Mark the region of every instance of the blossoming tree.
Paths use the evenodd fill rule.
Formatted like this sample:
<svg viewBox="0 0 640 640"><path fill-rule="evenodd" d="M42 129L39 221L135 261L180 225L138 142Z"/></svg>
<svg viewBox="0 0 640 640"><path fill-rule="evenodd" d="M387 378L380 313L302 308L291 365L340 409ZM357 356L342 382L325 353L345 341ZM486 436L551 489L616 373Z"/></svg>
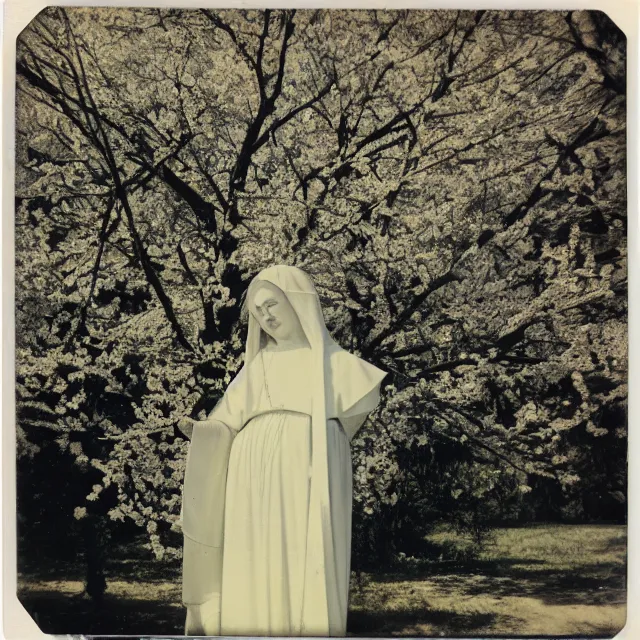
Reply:
<svg viewBox="0 0 640 640"><path fill-rule="evenodd" d="M473 502L526 496L542 477L570 496L599 495L597 506L624 500L626 369L625 39L604 14L595 12L428 11L234 11L89 8L49 8L22 32L18 44L16 267L18 455L26 459L40 456L51 443L74 460L87 496L68 516L82 519L88 505L103 517L144 526L156 556L181 554L170 533L179 515L186 442L175 427L180 416L210 410L241 363L243 342L240 303L251 276L271 263L296 264L312 274L323 300L328 325L341 345L390 371L382 405L353 443L358 531L367 531L385 510L386 535L399 535L404 523L468 512Z"/></svg>

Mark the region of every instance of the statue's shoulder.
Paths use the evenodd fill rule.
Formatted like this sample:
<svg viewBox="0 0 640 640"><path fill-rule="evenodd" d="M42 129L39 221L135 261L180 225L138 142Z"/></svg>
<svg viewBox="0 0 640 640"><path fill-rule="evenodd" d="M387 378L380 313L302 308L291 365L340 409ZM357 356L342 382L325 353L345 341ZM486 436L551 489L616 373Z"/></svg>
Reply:
<svg viewBox="0 0 640 640"><path fill-rule="evenodd" d="M362 414L371 410L379 400L379 391L374 394L374 390L380 385L387 373L355 354L341 348L334 348L330 349L331 373L331 389L330 396L334 404L332 410L338 416L344 416L356 406ZM368 398L367 403L358 405L364 398Z"/></svg>
<svg viewBox="0 0 640 640"><path fill-rule="evenodd" d="M247 381L250 377L250 371L253 363L250 363L250 365L243 364L237 372L232 378L227 387L227 392L238 392L245 386Z"/></svg>
<svg viewBox="0 0 640 640"><path fill-rule="evenodd" d="M347 351L338 345L336 344L328 344L327 349L329 356L332 361L337 361L352 354Z"/></svg>
<svg viewBox="0 0 640 640"><path fill-rule="evenodd" d="M361 358L338 345L330 345L329 350L331 364L332 368L337 369L356 365L360 362L364 362Z"/></svg>
<svg viewBox="0 0 640 640"><path fill-rule="evenodd" d="M355 354L336 345L331 345L329 349L330 355L331 368L334 375L362 377L375 379L381 381L388 373L380 369L366 360Z"/></svg>

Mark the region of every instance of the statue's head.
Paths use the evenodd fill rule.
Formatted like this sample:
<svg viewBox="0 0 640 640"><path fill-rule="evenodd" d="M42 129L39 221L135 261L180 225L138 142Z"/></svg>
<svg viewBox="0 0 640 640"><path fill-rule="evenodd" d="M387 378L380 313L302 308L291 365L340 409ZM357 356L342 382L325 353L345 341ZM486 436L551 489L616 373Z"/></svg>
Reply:
<svg viewBox="0 0 640 640"><path fill-rule="evenodd" d="M245 294L241 317L248 320L248 327L245 362L249 363L270 342L282 343L282 348L293 346L310 347L314 352L318 350L318 358L323 357L324 348L329 345L338 346L329 334L325 324L319 297L311 278L299 268L286 265L276 265L264 269L253 278Z"/></svg>
<svg viewBox="0 0 640 640"><path fill-rule="evenodd" d="M271 282L258 280L248 293L248 310L259 324L262 330L276 342L282 340L286 341L301 338L304 334L299 318L284 292L277 286Z"/></svg>

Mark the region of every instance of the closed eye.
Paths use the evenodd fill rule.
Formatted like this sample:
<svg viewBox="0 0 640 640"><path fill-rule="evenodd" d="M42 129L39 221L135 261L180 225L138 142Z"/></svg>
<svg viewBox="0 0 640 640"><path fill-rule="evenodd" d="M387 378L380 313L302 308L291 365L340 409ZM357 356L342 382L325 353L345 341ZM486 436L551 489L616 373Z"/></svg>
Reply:
<svg viewBox="0 0 640 640"><path fill-rule="evenodd" d="M257 308L260 313L264 312L266 310L278 305L278 301L274 300L268 300L261 306Z"/></svg>

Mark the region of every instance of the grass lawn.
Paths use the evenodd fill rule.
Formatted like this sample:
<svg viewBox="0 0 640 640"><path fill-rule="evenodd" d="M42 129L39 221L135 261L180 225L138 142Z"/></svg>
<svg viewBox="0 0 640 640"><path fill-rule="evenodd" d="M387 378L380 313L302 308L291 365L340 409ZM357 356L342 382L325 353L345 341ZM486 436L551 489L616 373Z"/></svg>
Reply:
<svg viewBox="0 0 640 640"><path fill-rule="evenodd" d="M497 530L494 541L476 561L409 562L392 571L362 574L352 581L348 634L366 636L505 636L543 635L611 637L625 625L625 583L626 529L622 526L562 525L540 525L529 527ZM108 587L103 606L99 610L82 597L82 568L76 563L43 563L44 557L24 559L19 576L19 597L44 632L52 634L131 635L182 635L185 611L180 602L180 564L158 564L133 545L111 554L108 569ZM434 533L428 541L433 549L442 548L444 558L463 548L466 541L446 530Z"/></svg>
<svg viewBox="0 0 640 640"><path fill-rule="evenodd" d="M494 542L476 561L426 564L402 572L366 576L352 587L349 630L353 635L382 636L541 635L583 635L611 637L625 625L625 599L626 529L620 526L597 526L547 525L497 530ZM465 541L446 531L431 536L429 541L443 548L462 547Z"/></svg>

